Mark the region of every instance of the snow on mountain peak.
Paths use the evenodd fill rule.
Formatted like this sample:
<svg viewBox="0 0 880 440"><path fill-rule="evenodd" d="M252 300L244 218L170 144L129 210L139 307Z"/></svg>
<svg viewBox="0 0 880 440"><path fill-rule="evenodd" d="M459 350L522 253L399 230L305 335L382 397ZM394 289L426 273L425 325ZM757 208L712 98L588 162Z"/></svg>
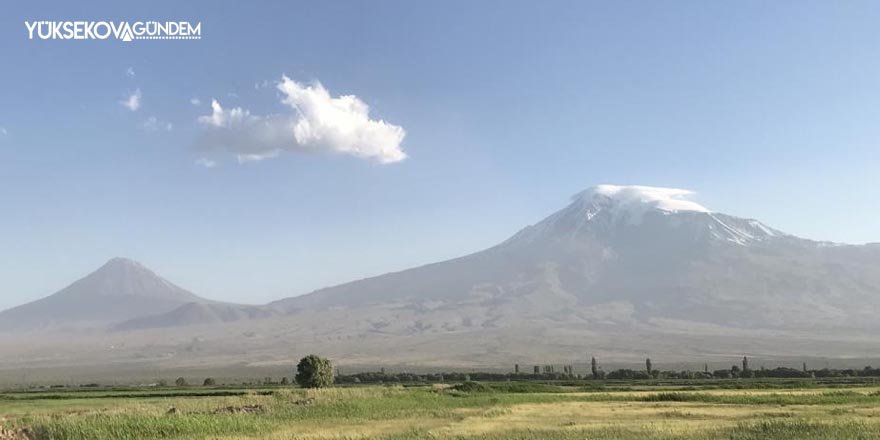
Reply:
<svg viewBox="0 0 880 440"><path fill-rule="evenodd" d="M736 217L713 211L689 199L695 193L685 189L659 187L610 185L594 186L574 196L571 204L534 225L524 229L509 239L507 243L531 243L549 238L556 241L588 235L594 238L599 237L603 240L638 232L631 227L644 227L653 234L666 235L673 234L684 240L696 240L703 237L741 245L747 245L786 235L782 232L768 227L756 220Z"/></svg>
<svg viewBox="0 0 880 440"><path fill-rule="evenodd" d="M687 199L695 193L685 189L630 185L614 185L604 184L585 190L574 197L589 202L602 202L613 201L622 208L634 208L640 210L647 208L652 208L670 212L687 211L703 212L708 213L712 211L699 204Z"/></svg>

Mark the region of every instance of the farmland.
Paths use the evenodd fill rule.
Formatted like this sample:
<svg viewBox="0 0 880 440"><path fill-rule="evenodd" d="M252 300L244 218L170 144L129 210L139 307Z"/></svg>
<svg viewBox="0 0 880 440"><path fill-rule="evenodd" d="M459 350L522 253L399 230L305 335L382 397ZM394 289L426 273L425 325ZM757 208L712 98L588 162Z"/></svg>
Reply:
<svg viewBox="0 0 880 440"><path fill-rule="evenodd" d="M414 386L386 385L352 386L310 390L281 386L245 388L205 387L127 388L11 391L0 394L0 422L6 429L26 429L17 439L231 439L348 439L353 438L404 439L708 439L880 439L880 387L872 382L760 381L732 380L682 384L619 383L602 386L573 383L523 382L474 382Z"/></svg>

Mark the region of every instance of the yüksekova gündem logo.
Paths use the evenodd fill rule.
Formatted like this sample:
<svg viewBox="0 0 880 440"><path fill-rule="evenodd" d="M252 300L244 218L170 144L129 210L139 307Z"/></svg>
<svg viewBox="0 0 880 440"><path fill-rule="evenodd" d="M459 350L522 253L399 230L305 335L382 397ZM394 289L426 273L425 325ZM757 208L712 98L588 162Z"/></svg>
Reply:
<svg viewBox="0 0 880 440"><path fill-rule="evenodd" d="M185 21L138 21L134 22L122 21L117 22L109 21L24 21L27 30L29 39L52 40L104 40L113 39L126 42L137 40L178 40L201 39L201 22L194 23Z"/></svg>

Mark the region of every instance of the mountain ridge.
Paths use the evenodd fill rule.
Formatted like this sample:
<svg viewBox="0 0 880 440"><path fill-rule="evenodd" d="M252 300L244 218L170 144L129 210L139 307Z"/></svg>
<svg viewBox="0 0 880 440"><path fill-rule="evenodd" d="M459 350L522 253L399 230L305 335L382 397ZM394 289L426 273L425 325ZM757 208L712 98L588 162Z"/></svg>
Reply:
<svg viewBox="0 0 880 440"><path fill-rule="evenodd" d="M865 335L880 329L875 318L880 308L880 244L850 245L815 241L796 237L752 219L727 215L686 200L691 192L666 188L607 186L578 193L568 205L494 246L461 257L320 289L305 295L281 299L262 306L245 306L205 301L186 301L166 310L105 324L106 338L123 338L130 351L113 354L123 360L155 351L156 362L166 362L170 352L194 362L192 357L240 360L241 347L256 351L266 361L289 357L288 343L300 350L320 351L353 362L375 362L387 358L398 362L465 363L544 358L589 349L629 358L651 352L671 357L719 356L734 353L853 356L880 355L880 347ZM192 347L200 348L179 352L178 346ZM144 339L140 349L130 341ZM157 340L168 341L158 349Z"/></svg>

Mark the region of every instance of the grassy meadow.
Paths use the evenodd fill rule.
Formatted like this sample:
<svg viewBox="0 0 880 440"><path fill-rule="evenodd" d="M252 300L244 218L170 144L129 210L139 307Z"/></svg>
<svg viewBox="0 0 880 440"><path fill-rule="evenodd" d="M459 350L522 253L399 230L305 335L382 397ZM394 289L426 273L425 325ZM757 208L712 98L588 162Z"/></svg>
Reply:
<svg viewBox="0 0 880 440"><path fill-rule="evenodd" d="M353 439L357 438L402 439L701 439L761 440L772 439L880 439L880 387L869 385L775 387L756 384L756 388L724 387L617 386L607 390L568 385L550 385L526 382L468 383L459 385L338 387L318 390L279 387L258 389L207 388L128 389L0 392L0 424L8 429L28 428L28 434L18 438L95 440L110 439Z"/></svg>

